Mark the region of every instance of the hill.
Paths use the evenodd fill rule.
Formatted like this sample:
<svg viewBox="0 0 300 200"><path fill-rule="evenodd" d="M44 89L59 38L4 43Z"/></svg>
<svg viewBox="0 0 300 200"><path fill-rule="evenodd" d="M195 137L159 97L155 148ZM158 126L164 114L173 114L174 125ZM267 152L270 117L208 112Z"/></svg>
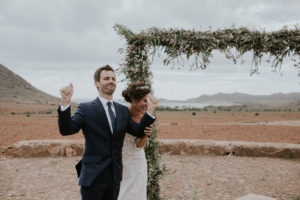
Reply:
<svg viewBox="0 0 300 200"><path fill-rule="evenodd" d="M281 93L277 93L270 95L252 95L241 93L234 93L228 94L222 93L218 93L214 95L202 95L196 98L189 99L184 102L191 103L198 103L216 105L241 105L245 104L250 105L261 105L276 106L281 105L288 104L300 101L300 93L293 92L295 93L289 93L285 94Z"/></svg>
<svg viewBox="0 0 300 200"><path fill-rule="evenodd" d="M0 65L0 101L3 102L26 103L49 104L57 104L60 100L59 98L55 97L44 92L36 88L29 83L21 77L10 70L1 64Z"/></svg>
<svg viewBox="0 0 300 200"><path fill-rule="evenodd" d="M199 105L207 105L204 110L210 110L215 111L218 107L218 110L239 111L250 111L248 110L257 111L300 111L300 93L295 92L285 94L281 93L277 93L269 95L253 95L241 93L233 93L229 94L223 93L219 93L212 95L202 95L196 98L188 99L184 101L180 101L164 99L159 99L160 105L163 109L164 107L168 107L172 108L174 105L186 107L191 107L198 108Z"/></svg>

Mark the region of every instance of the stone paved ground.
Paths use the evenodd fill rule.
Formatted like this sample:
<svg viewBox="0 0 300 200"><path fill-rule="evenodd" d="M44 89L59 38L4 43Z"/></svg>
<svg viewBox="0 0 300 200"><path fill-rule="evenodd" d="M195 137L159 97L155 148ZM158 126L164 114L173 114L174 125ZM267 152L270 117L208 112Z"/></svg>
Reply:
<svg viewBox="0 0 300 200"><path fill-rule="evenodd" d="M240 157L228 156L224 157L220 156L203 156L163 155L163 161L168 169L167 173L161 181L161 195L167 199L187 199L222 200L233 199L251 193L263 195L285 200L296 200L300 195L300 160L293 160L266 158ZM27 200L59 200L80 199L79 189L75 172L74 165L80 157L57 157L55 158L42 158L2 159L0 162L0 200L7 200L18 199Z"/></svg>

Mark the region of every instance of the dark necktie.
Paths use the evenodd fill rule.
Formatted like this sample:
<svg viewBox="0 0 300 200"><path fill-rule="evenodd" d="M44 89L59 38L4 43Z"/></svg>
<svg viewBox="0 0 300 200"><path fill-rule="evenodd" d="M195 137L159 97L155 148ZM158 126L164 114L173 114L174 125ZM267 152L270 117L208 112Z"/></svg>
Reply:
<svg viewBox="0 0 300 200"><path fill-rule="evenodd" d="M113 112L111 107L112 103L111 102L107 102L109 115L111 120L112 129L115 130L115 122L116 118L114 113Z"/></svg>

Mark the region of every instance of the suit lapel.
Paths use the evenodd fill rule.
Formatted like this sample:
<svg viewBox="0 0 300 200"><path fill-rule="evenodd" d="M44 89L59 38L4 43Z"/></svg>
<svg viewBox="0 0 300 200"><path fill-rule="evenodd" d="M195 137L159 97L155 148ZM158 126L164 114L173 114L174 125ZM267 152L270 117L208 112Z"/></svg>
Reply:
<svg viewBox="0 0 300 200"><path fill-rule="evenodd" d="M96 111L97 118L100 119L102 125L103 123L104 125L111 135L111 130L109 124L105 111L105 110L101 102L98 97L93 101L95 111Z"/></svg>
<svg viewBox="0 0 300 200"><path fill-rule="evenodd" d="M117 131L121 123L122 114L121 112L120 105L118 103L114 102L114 106L116 114L116 120L115 131L114 135L115 135L119 132Z"/></svg>

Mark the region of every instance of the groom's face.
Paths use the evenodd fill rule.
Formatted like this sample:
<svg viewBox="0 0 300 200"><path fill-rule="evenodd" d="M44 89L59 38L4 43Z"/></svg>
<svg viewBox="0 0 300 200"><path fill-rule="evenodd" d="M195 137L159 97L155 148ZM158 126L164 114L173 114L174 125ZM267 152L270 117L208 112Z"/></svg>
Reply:
<svg viewBox="0 0 300 200"><path fill-rule="evenodd" d="M116 86L116 78L114 72L112 71L103 70L100 75L100 80L95 82L95 84L99 89L99 94L100 92L107 95L112 95L114 93Z"/></svg>

